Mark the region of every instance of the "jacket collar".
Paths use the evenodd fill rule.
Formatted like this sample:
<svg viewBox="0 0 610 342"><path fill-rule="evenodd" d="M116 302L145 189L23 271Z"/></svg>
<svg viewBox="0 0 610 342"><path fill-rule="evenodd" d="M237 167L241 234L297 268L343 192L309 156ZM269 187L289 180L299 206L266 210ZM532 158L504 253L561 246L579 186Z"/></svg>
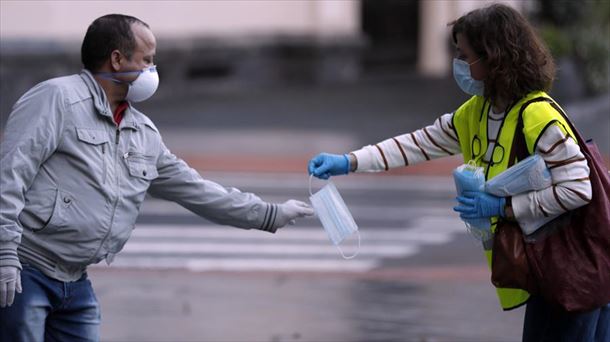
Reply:
<svg viewBox="0 0 610 342"><path fill-rule="evenodd" d="M104 90L95 79L89 70L83 69L80 75L87 86L92 96L94 106L99 114L106 117L110 120L113 120L112 112ZM135 130L139 130L140 123L133 114L133 109L130 102L129 107L125 110L123 119L119 127L122 129L125 128L130 128Z"/></svg>
<svg viewBox="0 0 610 342"><path fill-rule="evenodd" d="M94 106L100 115L106 116L112 118L112 114L109 103L107 99L106 95L103 89L100 85L95 79L92 74L89 70L83 69L80 75L83 80L87 86L92 96Z"/></svg>

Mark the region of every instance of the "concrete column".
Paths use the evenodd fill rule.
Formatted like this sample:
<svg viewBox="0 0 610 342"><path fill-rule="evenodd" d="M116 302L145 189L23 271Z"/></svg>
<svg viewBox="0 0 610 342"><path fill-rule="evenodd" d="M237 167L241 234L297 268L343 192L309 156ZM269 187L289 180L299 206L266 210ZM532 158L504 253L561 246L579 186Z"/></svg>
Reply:
<svg viewBox="0 0 610 342"><path fill-rule="evenodd" d="M310 3L313 7L315 31L318 36L347 36L352 37L360 35L360 0L349 1L339 0L327 0L325 1L311 1Z"/></svg>
<svg viewBox="0 0 610 342"><path fill-rule="evenodd" d="M418 72L423 75L433 77L443 77L449 74L451 70L451 62L452 54L450 37L449 36L451 29L447 24L474 9L484 7L497 2L506 4L520 10L531 2L531 0L420 0L420 20L418 50L417 65Z"/></svg>
<svg viewBox="0 0 610 342"><path fill-rule="evenodd" d="M448 30L447 24L450 19L449 17L452 0L437 0L433 1L425 0L420 0L420 23L418 47L417 68L418 72L423 75L433 77L444 77L449 71L449 64L448 62L450 54L448 46L447 37Z"/></svg>

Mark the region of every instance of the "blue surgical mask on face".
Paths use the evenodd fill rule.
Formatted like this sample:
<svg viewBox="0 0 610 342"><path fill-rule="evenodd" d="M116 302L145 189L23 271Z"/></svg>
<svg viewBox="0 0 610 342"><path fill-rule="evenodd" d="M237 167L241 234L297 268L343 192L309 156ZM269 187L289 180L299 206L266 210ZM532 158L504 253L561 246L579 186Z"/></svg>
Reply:
<svg viewBox="0 0 610 342"><path fill-rule="evenodd" d="M480 59L470 64L463 60L454 57L453 62L453 72L454 78L461 90L468 94L473 95L483 96L484 92L484 82L482 81L473 79L471 75L470 66L475 63L477 63Z"/></svg>

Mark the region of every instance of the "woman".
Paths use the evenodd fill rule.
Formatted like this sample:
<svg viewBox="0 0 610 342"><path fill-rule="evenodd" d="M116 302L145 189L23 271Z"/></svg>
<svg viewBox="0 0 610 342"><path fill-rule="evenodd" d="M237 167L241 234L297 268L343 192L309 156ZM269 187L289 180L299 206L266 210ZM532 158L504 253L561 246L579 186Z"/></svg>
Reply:
<svg viewBox="0 0 610 342"><path fill-rule="evenodd" d="M509 157L521 109L523 108L523 133L529 154L537 153L543 158L551 173L553 185L545 189L503 198L483 192L474 192L458 199L457 210L463 219L490 219L493 225L499 219L514 220L521 225L545 217L557 215L587 204L591 198L591 185L589 181L589 167L567 123L546 99L552 101L546 93L552 84L555 68L552 58L526 19L515 10L507 6L497 4L468 13L452 23L452 35L457 54L453 62L453 73L458 86L472 97L452 113L444 114L431 125L411 133L398 136L344 155L319 154L309 162L309 173L323 179L351 172L373 172L411 165L427 160L462 153L465 161L473 160L485 170L486 179L490 179L508 168L512 162ZM524 290L499 288L497 292L502 308L508 310L527 304L523 335L523 341L559 340L598 341L610 341L608 330L610 316L610 305L582 314L571 314L555 311L539 296L531 295ZM491 242L483 241L488 263L491 259Z"/></svg>

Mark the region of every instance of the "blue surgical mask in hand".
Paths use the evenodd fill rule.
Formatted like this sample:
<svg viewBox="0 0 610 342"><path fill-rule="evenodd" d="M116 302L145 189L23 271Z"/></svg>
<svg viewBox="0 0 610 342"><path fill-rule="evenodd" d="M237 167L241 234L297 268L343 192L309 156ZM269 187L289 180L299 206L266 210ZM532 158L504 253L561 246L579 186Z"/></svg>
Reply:
<svg viewBox="0 0 610 342"><path fill-rule="evenodd" d="M485 183L484 171L482 167L479 167L472 161L456 168L453 172L454 180L458 196L463 196L468 192L474 192L483 191ZM471 235L479 240L485 241L491 236L491 222L489 218L475 219L466 219L462 218Z"/></svg>
<svg viewBox="0 0 610 342"><path fill-rule="evenodd" d="M360 246L360 235L358 231L358 227L336 187L330 180L324 187L314 194L311 191L311 184L312 176L310 176L309 184L310 194L310 199L313 209L320 220L332 243L337 247L343 258L350 259L356 256L358 252L350 256L345 255L339 245L343 241L355 232L358 236L358 249Z"/></svg>
<svg viewBox="0 0 610 342"><path fill-rule="evenodd" d="M524 159L518 163L512 166L488 181L485 185L485 191L496 196L506 197L515 195L534 190L539 190L552 186L552 181L551 174L545 163L544 159L537 154L535 154Z"/></svg>
<svg viewBox="0 0 610 342"><path fill-rule="evenodd" d="M485 181L484 169L482 167L478 167L475 163L471 161L470 163L461 165L454 169L453 174L455 184L458 196L462 196L466 191L481 191L484 189Z"/></svg>

